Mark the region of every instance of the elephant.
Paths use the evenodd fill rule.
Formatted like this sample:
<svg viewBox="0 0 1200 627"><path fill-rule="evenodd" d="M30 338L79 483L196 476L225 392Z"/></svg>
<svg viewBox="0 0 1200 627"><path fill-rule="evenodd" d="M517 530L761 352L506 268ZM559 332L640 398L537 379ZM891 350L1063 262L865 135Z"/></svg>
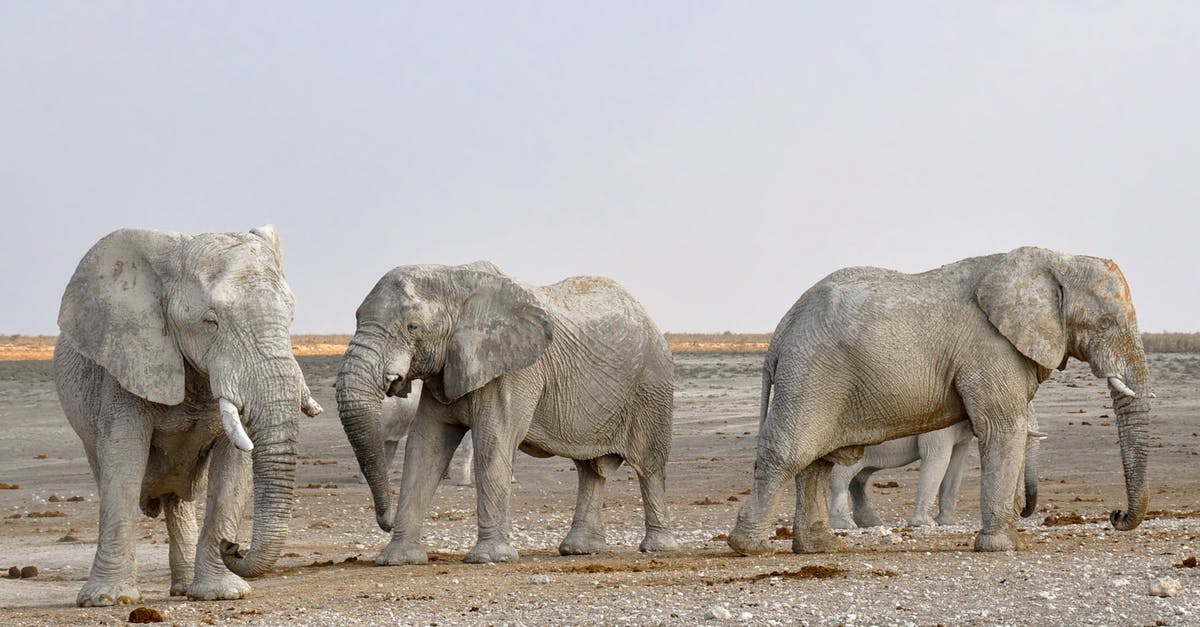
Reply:
<svg viewBox="0 0 1200 627"><path fill-rule="evenodd" d="M80 607L142 602L136 574L137 510L153 518L164 512L169 539L170 595L199 599L238 599L251 591L245 580L268 572L281 553L291 516L298 437L298 409L311 416L321 413L293 356L289 329L296 301L283 276L280 241L272 225L241 233L186 234L135 229L120 229L100 239L80 261L64 292L58 318L60 329L53 360L56 388L65 416L81 439L99 493L99 537L90 575L76 598ZM234 541L252 484L254 495L252 549L243 553ZM203 529L198 529L194 499L208 488Z"/></svg>
<svg viewBox="0 0 1200 627"><path fill-rule="evenodd" d="M384 466L390 469L399 444L407 436L409 428L416 414L422 384L421 380L413 380L410 392L403 397L397 396L384 398L381 414L381 427L384 439ZM456 451L449 469L443 478L455 485L465 486L471 484L473 447L469 438L465 438Z"/></svg>
<svg viewBox="0 0 1200 627"><path fill-rule="evenodd" d="M872 475L880 469L901 467L920 460L917 494L913 514L906 523L912 527L953 524L961 476L966 462L968 447L975 438L969 421L963 421L945 428L913 436L909 436L865 447L863 458L853 465L834 465L830 475L830 522L833 529L881 526L883 522L869 501L866 487ZM1028 517L1035 511L1037 503L1037 467L1036 458L1039 442L1045 435L1037 431L1035 417L1031 410L1031 426L1026 451L1024 474L1024 505L1020 517ZM937 509L935 517L935 496Z"/></svg>
<svg viewBox="0 0 1200 627"><path fill-rule="evenodd" d="M829 476L834 463L849 464L862 458L865 446L946 427L966 419L980 442L982 527L973 544L976 551L1012 550L1024 547L1015 527L1020 497L1017 488L1029 426L1029 404L1040 383L1072 357L1090 364L1093 375L1106 380L1116 415L1128 506L1109 515L1113 528L1124 531L1138 527L1147 509L1146 463L1150 416L1150 376L1128 284L1118 265L1109 259L1070 255L1038 247L1022 247L1007 253L968 258L933 270L911 275L881 268L857 267L835 271L805 292L781 319L764 357L760 420L751 493L743 503L727 544L743 555L769 553L768 528L783 482L794 478L797 491L792 548L795 553L832 552L841 546L829 527Z"/></svg>
<svg viewBox="0 0 1200 627"><path fill-rule="evenodd" d="M336 395L341 422L373 495L377 524L393 536L376 560L379 565L424 564L429 558L418 540L435 489L455 450L469 429L474 446L474 466L477 489L477 542L463 558L468 563L515 561L520 557L510 542L510 478L516 449L537 457L561 456L574 460L578 476L577 504L570 530L557 549L562 554L592 554L606 549L602 510L604 481L624 461L637 473L644 505L645 531L641 551L669 550L678 546L669 525L665 491L665 466L670 453L673 404L673 360L664 338L640 304L614 281L600 277L573 277L548 286L531 286L509 277L493 264L482 261L460 266L426 265L400 266L383 275L356 311L357 326L337 374ZM423 382L420 401L407 440L398 500L391 504L379 418L384 397L406 394L415 379Z"/></svg>

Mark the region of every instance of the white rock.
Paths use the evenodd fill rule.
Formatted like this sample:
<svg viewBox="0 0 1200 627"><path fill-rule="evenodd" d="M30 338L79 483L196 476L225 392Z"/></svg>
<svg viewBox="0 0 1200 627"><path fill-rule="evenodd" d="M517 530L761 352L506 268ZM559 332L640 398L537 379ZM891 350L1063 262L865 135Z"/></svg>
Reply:
<svg viewBox="0 0 1200 627"><path fill-rule="evenodd" d="M552 581L549 576L545 574L535 574L530 577L529 583L537 585L543 585L548 584Z"/></svg>
<svg viewBox="0 0 1200 627"><path fill-rule="evenodd" d="M747 622L753 619L753 614L749 612L743 611L738 614L737 619L740 622Z"/></svg>
<svg viewBox="0 0 1200 627"><path fill-rule="evenodd" d="M1178 595L1182 588L1181 582L1169 576L1165 576L1151 583L1149 591L1151 595L1162 597L1174 597Z"/></svg>
<svg viewBox="0 0 1200 627"><path fill-rule="evenodd" d="M726 608L722 606L717 605L710 607L704 616L705 619L710 620L717 620L722 621L730 619L732 617L732 613Z"/></svg>

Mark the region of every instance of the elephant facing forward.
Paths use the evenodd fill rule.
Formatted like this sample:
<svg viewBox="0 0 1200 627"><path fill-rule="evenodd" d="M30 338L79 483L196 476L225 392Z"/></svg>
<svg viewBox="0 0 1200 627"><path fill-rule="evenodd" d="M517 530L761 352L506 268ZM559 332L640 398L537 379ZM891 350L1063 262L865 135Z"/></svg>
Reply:
<svg viewBox="0 0 1200 627"><path fill-rule="evenodd" d="M1150 411L1149 375L1128 284L1113 261L1029 247L1002 254L971 258L914 276L880 268L857 267L836 271L805 292L779 323L764 360L761 429L758 437L753 487L729 536L730 547L742 554L767 553L770 519L783 483L795 479L797 494L792 551L817 552L836 550L839 545L830 528L828 478L834 463L853 463L863 456L864 446L945 427L966 419L980 440L982 529L975 538L975 550L1010 550L1023 544L1014 526L1021 505L1016 498L1029 422L1029 403L1041 382L1071 357L1090 363L1093 375L1107 380L1116 412L1128 507L1109 516L1116 530L1130 530L1141 524L1148 502L1145 473Z"/></svg>
<svg viewBox="0 0 1200 627"><path fill-rule="evenodd" d="M579 483L575 517L558 551L563 554L587 554L603 550L606 543L601 508L604 479L624 461L637 472L644 504L646 532L639 549L648 552L676 547L668 522L665 494L665 466L670 452L674 365L664 339L638 302L610 279L577 276L546 287L528 286L509 277L487 262L463 266L401 266L384 275L357 310L357 327L341 365L336 383L339 415L374 497L377 524L393 536L375 562L382 564L426 563L428 556L418 540L434 492L457 446L469 429L474 445L478 539L463 560L474 563L517 560L518 554L510 543L510 480L515 450L539 457L560 456L575 460ZM379 417L384 397L407 394L414 379L423 381L420 402L407 439L398 503L391 505Z"/></svg>
<svg viewBox="0 0 1200 627"><path fill-rule="evenodd" d="M54 356L54 376L63 411L82 442L99 491L99 540L90 574L76 601L81 607L140 602L135 559L137 509L152 517L164 512L169 539L170 593L196 599L237 599L251 590L243 578L265 574L281 553L292 511L299 410L316 416L321 410L309 393L293 355L289 329L295 300L283 276L280 243L273 227L263 227L247 233L211 233L195 235L126 229L105 236L84 256L65 290L58 319L61 330ZM233 544L253 478L254 520L251 550L243 556ZM204 527L197 531L194 498L208 488Z"/></svg>

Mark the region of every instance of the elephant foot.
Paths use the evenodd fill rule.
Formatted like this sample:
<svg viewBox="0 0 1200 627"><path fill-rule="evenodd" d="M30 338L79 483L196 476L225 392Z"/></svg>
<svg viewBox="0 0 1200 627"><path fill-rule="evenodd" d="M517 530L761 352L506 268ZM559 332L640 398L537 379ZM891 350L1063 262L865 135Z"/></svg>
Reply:
<svg viewBox="0 0 1200 627"><path fill-rule="evenodd" d="M810 553L828 553L840 551L843 547L842 541L833 534L829 527L822 525L821 527L802 533L797 533L793 536L792 551L799 554Z"/></svg>
<svg viewBox="0 0 1200 627"><path fill-rule="evenodd" d="M120 581L116 582L103 580L99 581L90 580L80 589L76 602L79 607L103 607L121 604L133 604L142 603L143 599L142 595L136 586L127 581Z"/></svg>
<svg viewBox="0 0 1200 627"><path fill-rule="evenodd" d="M935 526L935 520L927 514L913 515L907 522L908 526L912 527Z"/></svg>
<svg viewBox="0 0 1200 627"><path fill-rule="evenodd" d="M463 561L467 563L488 563L517 561L519 556L516 550L508 542L500 541L480 541L464 556Z"/></svg>
<svg viewBox="0 0 1200 627"><path fill-rule="evenodd" d="M854 529L858 527L854 520L849 515L831 515L830 522L831 529Z"/></svg>
<svg viewBox="0 0 1200 627"><path fill-rule="evenodd" d="M584 555L604 552L607 548L604 532L600 530L572 526L571 530L560 544L558 548L560 555Z"/></svg>
<svg viewBox="0 0 1200 627"><path fill-rule="evenodd" d="M996 533L985 533L981 531L977 536L974 545L974 550L982 552L1022 550L1027 547L1025 541L1015 531L1011 531Z"/></svg>
<svg viewBox="0 0 1200 627"><path fill-rule="evenodd" d="M957 522L953 513L943 513L938 515L935 519L936 523L944 526L953 525Z"/></svg>
<svg viewBox="0 0 1200 627"><path fill-rule="evenodd" d="M428 558L426 551L419 544L408 542L401 542L394 539L381 551L374 564L382 566L428 564Z"/></svg>
<svg viewBox="0 0 1200 627"><path fill-rule="evenodd" d="M232 573L227 573L219 575L197 578L187 589L187 596L189 600L233 600L245 598L251 591L251 587L244 579Z"/></svg>
<svg viewBox="0 0 1200 627"><path fill-rule="evenodd" d="M470 486L474 485L472 474L470 468L462 469L449 468L440 480L450 485L461 486Z"/></svg>
<svg viewBox="0 0 1200 627"><path fill-rule="evenodd" d="M169 595L172 596L186 596L189 588L191 584L191 580L181 580L179 581L173 581L170 588Z"/></svg>
<svg viewBox="0 0 1200 627"><path fill-rule="evenodd" d="M773 548L765 537L761 538L756 538L736 529L730 533L727 542L731 549L740 555L749 556L769 554L774 552Z"/></svg>
<svg viewBox="0 0 1200 627"><path fill-rule="evenodd" d="M875 527L883 525L883 522L879 515L873 509L856 514L854 517L855 522L859 528Z"/></svg>
<svg viewBox="0 0 1200 627"><path fill-rule="evenodd" d="M639 552L660 552L677 550L679 546L677 540L671 532L665 529L648 529L644 538L639 545Z"/></svg>

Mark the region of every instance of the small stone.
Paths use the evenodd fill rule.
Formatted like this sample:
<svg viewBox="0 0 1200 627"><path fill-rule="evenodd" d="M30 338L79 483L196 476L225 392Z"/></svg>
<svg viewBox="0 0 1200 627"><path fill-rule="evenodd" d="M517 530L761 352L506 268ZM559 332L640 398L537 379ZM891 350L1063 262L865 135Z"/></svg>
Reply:
<svg viewBox="0 0 1200 627"><path fill-rule="evenodd" d="M26 566L21 568L19 572L20 578L24 579L36 577L38 574L38 570L36 566Z"/></svg>
<svg viewBox="0 0 1200 627"><path fill-rule="evenodd" d="M1165 576L1151 583L1149 591L1151 595L1161 597L1174 597L1178 595L1182 588L1181 583L1172 577Z"/></svg>
<svg viewBox="0 0 1200 627"><path fill-rule="evenodd" d="M20 567L13 566L8 569L8 578L15 579L20 578L21 571Z"/></svg>
<svg viewBox="0 0 1200 627"><path fill-rule="evenodd" d="M536 585L542 585L549 584L551 580L549 576L545 574L535 574L529 578L529 583Z"/></svg>
<svg viewBox="0 0 1200 627"><path fill-rule="evenodd" d="M157 609L146 607L140 607L133 610L129 615L128 622L133 623L156 623L165 621L162 615Z"/></svg>
<svg viewBox="0 0 1200 627"><path fill-rule="evenodd" d="M748 622L753 619L753 614L749 612L743 611L738 614L737 619L740 622Z"/></svg>
<svg viewBox="0 0 1200 627"><path fill-rule="evenodd" d="M726 608L722 606L716 605L710 608L703 617L707 620L715 620L722 621L730 619L732 617L732 613Z"/></svg>

